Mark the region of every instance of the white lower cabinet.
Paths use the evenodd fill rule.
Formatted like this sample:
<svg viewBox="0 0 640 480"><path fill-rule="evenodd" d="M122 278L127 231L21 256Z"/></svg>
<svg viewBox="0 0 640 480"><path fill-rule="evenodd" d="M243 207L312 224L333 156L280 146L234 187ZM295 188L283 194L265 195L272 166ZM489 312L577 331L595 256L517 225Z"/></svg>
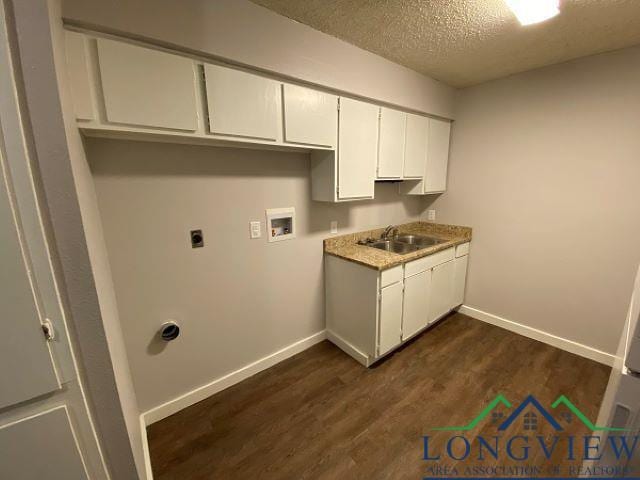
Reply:
<svg viewBox="0 0 640 480"><path fill-rule="evenodd" d="M453 305L456 307L463 304L465 291L468 262L468 255L463 255L465 256L457 257L454 261L454 275L453 298Z"/></svg>
<svg viewBox="0 0 640 480"><path fill-rule="evenodd" d="M455 267L455 260L450 260L442 264L435 266L432 271L431 295L432 299L429 306L428 323L432 323L445 314L453 307L453 287Z"/></svg>
<svg viewBox="0 0 640 480"><path fill-rule="evenodd" d="M420 273L404 279L404 287L402 337L403 341L410 338L428 325L428 317L431 289L432 274L431 270L427 270Z"/></svg>
<svg viewBox="0 0 640 480"><path fill-rule="evenodd" d="M429 326L463 303L469 243L466 243L381 271L330 255L325 256L326 321L328 339L365 366L369 366L397 347Z"/></svg>
<svg viewBox="0 0 640 480"><path fill-rule="evenodd" d="M383 355L390 351L401 343L402 337L403 296L403 286L402 282L398 282L381 289L379 309L379 326L378 355Z"/></svg>

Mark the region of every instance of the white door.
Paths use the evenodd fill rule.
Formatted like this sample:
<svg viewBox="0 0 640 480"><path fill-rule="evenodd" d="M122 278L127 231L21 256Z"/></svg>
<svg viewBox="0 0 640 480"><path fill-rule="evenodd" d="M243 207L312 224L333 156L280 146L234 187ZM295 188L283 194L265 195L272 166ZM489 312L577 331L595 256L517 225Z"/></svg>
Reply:
<svg viewBox="0 0 640 480"><path fill-rule="evenodd" d="M304 87L284 83L283 88L284 120L284 138L285 142L331 147L337 147L338 123L338 97L334 95Z"/></svg>
<svg viewBox="0 0 640 480"><path fill-rule="evenodd" d="M431 279L432 271L428 270L411 277L405 278L404 283L403 317L402 328L402 340L404 341L428 325L429 321L429 304L431 288Z"/></svg>
<svg viewBox="0 0 640 480"><path fill-rule="evenodd" d="M38 479L49 480L83 480L88 478L70 423L66 408L62 406L4 426L0 427L0 478L10 480L34 480Z"/></svg>
<svg viewBox="0 0 640 480"><path fill-rule="evenodd" d="M423 178L425 170L425 164L427 156L427 148L429 137L429 119L425 117L413 114L407 114L406 129L406 137L404 167L404 172L403 174L405 178Z"/></svg>
<svg viewBox="0 0 640 480"><path fill-rule="evenodd" d="M14 208L10 200L7 180L3 172L0 177L0 320L2 327L0 338L0 409L50 392L60 388L55 372L50 352L42 330L39 310L29 276L27 264L28 259L27 252L23 250L18 233ZM0 163L5 162L0 151Z"/></svg>
<svg viewBox="0 0 640 480"><path fill-rule="evenodd" d="M429 323L432 323L450 311L453 300L453 288L455 269L455 263L453 259L449 261L437 266L432 269L432 283L429 313Z"/></svg>
<svg viewBox="0 0 640 480"><path fill-rule="evenodd" d="M97 39L99 70L104 99L107 122L130 125L192 131L197 130L196 90L195 62L191 59L129 44L105 39Z"/></svg>
<svg viewBox="0 0 640 480"><path fill-rule="evenodd" d="M378 107L367 103L342 97L340 101L339 125L338 168L338 199L373 198L377 155L378 111Z"/></svg>
<svg viewBox="0 0 640 480"><path fill-rule="evenodd" d="M238 70L215 65L205 65L205 71L206 87L210 132L214 134L227 135L269 140L276 140L278 136L278 94L279 84L273 80L253 74Z"/></svg>
<svg viewBox="0 0 640 480"><path fill-rule="evenodd" d="M468 260L468 255L465 255L454 259L455 267L454 277L453 298L451 308L454 308L464 303L464 298L467 272Z"/></svg>
<svg viewBox="0 0 640 480"><path fill-rule="evenodd" d="M406 113L382 107L380 111L379 141L378 154L377 178L401 178L403 174Z"/></svg>
<svg viewBox="0 0 640 480"><path fill-rule="evenodd" d="M381 291L379 310L379 330L378 353L379 356L383 355L401 343L403 284L401 282L385 287Z"/></svg>
<svg viewBox="0 0 640 480"><path fill-rule="evenodd" d="M450 122L432 119L430 121L427 160L425 172L425 184L424 193L442 192L446 190L447 180L447 174L449 155L450 131L451 126Z"/></svg>

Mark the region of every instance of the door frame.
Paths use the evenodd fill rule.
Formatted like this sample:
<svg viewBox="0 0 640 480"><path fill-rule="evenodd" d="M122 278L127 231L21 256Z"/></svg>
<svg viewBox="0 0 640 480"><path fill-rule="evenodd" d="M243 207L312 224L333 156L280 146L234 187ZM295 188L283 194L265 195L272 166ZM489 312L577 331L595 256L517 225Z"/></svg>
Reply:
<svg viewBox="0 0 640 480"><path fill-rule="evenodd" d="M8 57L12 61L17 90L10 97L18 116L22 137L30 162L29 167L41 213L40 221L50 248L50 262L60 293L62 309L69 314L69 332L78 348L76 352L82 381L96 426L97 434L113 478L136 479L141 477L136 468L131 439L116 382L114 367L103 322L81 217L77 191L71 168L69 145L66 135L55 62L54 34L57 28L62 29L60 0L0 0L0 6L6 19L8 36ZM0 113L4 122L7 106L2 103ZM7 43L2 41L1 49L7 50Z"/></svg>

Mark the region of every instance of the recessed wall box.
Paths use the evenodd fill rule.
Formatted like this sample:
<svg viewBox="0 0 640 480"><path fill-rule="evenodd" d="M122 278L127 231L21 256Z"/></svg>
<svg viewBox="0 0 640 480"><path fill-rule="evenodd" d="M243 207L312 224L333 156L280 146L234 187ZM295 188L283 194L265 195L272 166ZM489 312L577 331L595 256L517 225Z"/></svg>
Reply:
<svg viewBox="0 0 640 480"><path fill-rule="evenodd" d="M292 239L296 237L295 212L294 206L289 208L269 209L266 210L267 231L269 242L279 241Z"/></svg>

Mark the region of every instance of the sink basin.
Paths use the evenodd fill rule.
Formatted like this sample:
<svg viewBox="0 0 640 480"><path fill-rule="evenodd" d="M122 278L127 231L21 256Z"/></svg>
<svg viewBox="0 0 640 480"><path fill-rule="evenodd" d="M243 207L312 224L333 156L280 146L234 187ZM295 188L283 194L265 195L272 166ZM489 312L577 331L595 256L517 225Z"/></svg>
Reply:
<svg viewBox="0 0 640 480"><path fill-rule="evenodd" d="M411 245L419 246L420 248L424 248L439 244L447 241L442 239L431 237L423 236L408 234L405 235L401 235L394 237L394 241Z"/></svg>
<svg viewBox="0 0 640 480"><path fill-rule="evenodd" d="M420 249L425 247L418 246L393 240L381 240L368 244L370 247L391 252L400 254L404 254L412 252Z"/></svg>
<svg viewBox="0 0 640 480"><path fill-rule="evenodd" d="M392 238L394 239L371 241L367 241L359 242L363 245L378 249L400 254L404 254L421 250L447 241L442 239L431 237L408 234L403 234Z"/></svg>

